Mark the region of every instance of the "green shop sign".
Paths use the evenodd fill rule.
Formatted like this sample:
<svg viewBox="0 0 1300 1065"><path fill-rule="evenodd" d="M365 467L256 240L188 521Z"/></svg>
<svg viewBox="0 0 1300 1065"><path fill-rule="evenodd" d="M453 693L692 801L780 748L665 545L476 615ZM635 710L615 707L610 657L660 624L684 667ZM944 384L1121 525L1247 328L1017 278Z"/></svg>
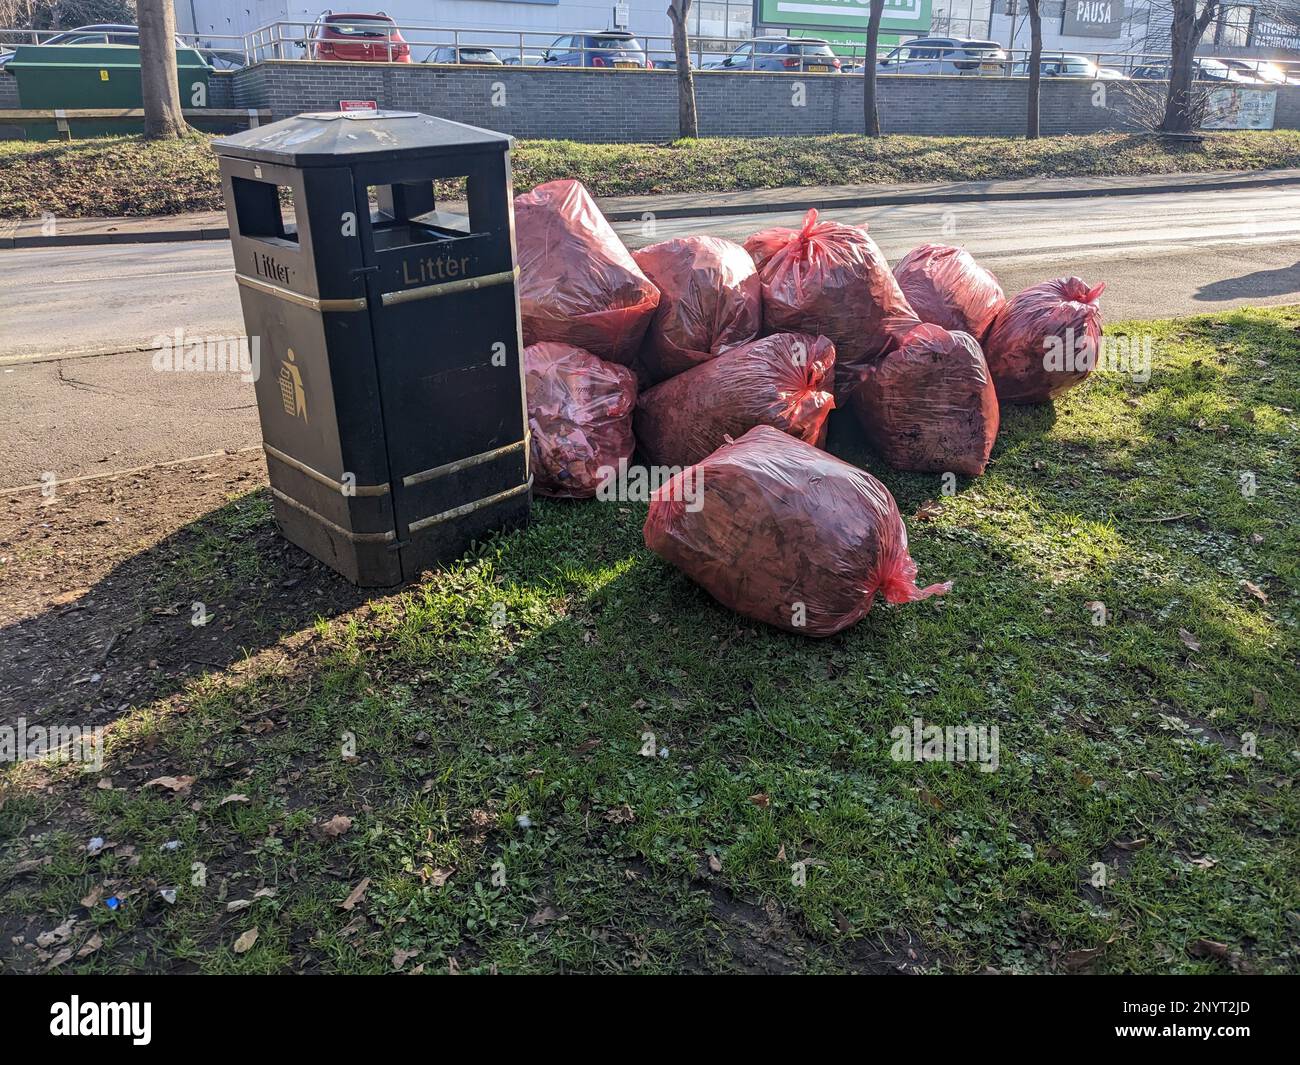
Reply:
<svg viewBox="0 0 1300 1065"><path fill-rule="evenodd" d="M763 26L792 27L811 27L865 32L869 18L869 0L759 0L759 24ZM881 27L882 31L907 31L913 33L929 33L931 22L931 0L885 0Z"/></svg>

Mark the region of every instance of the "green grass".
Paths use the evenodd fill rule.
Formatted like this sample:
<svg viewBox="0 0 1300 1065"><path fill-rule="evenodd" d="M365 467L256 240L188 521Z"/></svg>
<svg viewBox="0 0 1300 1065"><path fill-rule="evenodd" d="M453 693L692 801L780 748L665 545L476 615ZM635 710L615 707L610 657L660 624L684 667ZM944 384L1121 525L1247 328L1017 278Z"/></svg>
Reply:
<svg viewBox="0 0 1300 1065"><path fill-rule="evenodd" d="M1125 134L1049 137L1033 142L1017 138L889 136L876 140L853 135L704 139L663 144L583 144L566 141L518 141L514 155L514 183L519 190L560 177L578 177L598 196L740 190L806 185L970 181L1050 176L1063 177L1257 170L1300 166L1300 131L1254 131L1208 135L1201 144L1168 144L1155 137ZM138 137L91 139L62 143L0 142L0 218L63 217L161 215L223 207L216 160L204 135L177 142L153 144Z"/></svg>
<svg viewBox="0 0 1300 1065"><path fill-rule="evenodd" d="M496 538L463 562L273 646L238 673L212 674L166 702L132 708L112 733L105 774L122 783L170 773L199 778L188 797L30 765L10 769L0 811L0 920L36 913L50 929L74 913L103 938L100 950L64 969L241 972L390 970L395 951L413 951L404 968L523 972L868 970L1170 972L1295 971L1300 907L1297 650L1300 309L1112 326L1107 333L1153 340L1151 382L1100 373L1049 408L1008 409L989 473L942 497L938 477L890 472L838 423L831 445L879 474L900 501L924 581L954 580L948 597L901 607L878 606L852 631L822 642L768 631L727 612L642 547L643 505L540 502L529 528ZM890 729L917 716L932 724L997 724L1001 768L892 761ZM275 578L272 559L213 554L199 535L190 580ZM77 901L102 883L137 892L115 913ZM208 536L267 517L242 506L199 523ZM345 835L325 840L312 827L342 812L355 820ZM93 834L120 845L94 860L83 849ZM370 887L353 911L339 906L364 877ZM180 885L175 906L156 902L157 886ZM236 955L233 942L255 925L257 945ZM928 499L939 503L930 521L910 517ZM1107 604L1109 623L1093 625L1092 601ZM20 860L50 863L4 880ZM647 731L667 757L642 756ZM1242 755L1244 734L1257 736L1257 758ZM1243 496L1241 473L1255 474L1256 493ZM791 881L794 862L806 861L806 884Z"/></svg>

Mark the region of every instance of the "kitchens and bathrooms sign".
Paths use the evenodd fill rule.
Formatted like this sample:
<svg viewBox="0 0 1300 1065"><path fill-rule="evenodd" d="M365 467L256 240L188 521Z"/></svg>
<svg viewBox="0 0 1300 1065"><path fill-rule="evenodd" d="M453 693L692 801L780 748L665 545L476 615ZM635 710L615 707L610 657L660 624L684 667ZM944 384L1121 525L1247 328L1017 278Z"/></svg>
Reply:
<svg viewBox="0 0 1300 1065"><path fill-rule="evenodd" d="M1121 22L1123 11L1123 0L1065 0L1062 28L1062 36L1118 38L1122 34Z"/></svg>
<svg viewBox="0 0 1300 1065"><path fill-rule="evenodd" d="M759 23L764 26L787 27L805 27L865 31L869 20L869 0L759 0ZM885 0L881 26L882 31L904 31L912 33L928 33L931 25L931 0Z"/></svg>

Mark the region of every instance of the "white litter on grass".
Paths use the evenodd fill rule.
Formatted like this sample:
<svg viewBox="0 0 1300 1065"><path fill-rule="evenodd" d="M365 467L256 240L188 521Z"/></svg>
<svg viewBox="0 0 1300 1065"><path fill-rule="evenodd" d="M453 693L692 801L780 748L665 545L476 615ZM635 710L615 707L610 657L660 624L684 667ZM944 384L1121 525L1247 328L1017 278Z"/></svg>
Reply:
<svg viewBox="0 0 1300 1065"><path fill-rule="evenodd" d="M523 814L519 815L516 819L517 824L520 828L527 829L532 827L532 822L527 812Z"/></svg>
<svg viewBox="0 0 1300 1065"><path fill-rule="evenodd" d="M93 855L99 853L103 848L105 844L105 840L101 837L95 837L90 839L86 847L87 852Z"/></svg>

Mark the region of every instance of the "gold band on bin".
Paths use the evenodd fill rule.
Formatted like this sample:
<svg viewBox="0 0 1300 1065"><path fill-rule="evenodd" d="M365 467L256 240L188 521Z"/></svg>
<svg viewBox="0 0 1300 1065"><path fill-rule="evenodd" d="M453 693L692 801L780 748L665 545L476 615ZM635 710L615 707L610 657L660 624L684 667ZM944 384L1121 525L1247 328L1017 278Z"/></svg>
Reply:
<svg viewBox="0 0 1300 1065"><path fill-rule="evenodd" d="M244 287L322 312L347 312L364 311L368 305L364 296L353 299L322 299L301 294L288 289L236 273L237 283Z"/></svg>
<svg viewBox="0 0 1300 1065"><path fill-rule="evenodd" d="M489 462L518 450L526 449L529 445L530 433L526 432L524 438L520 441L412 474L403 477L403 487L412 487L484 463Z"/></svg>
<svg viewBox="0 0 1300 1065"><path fill-rule="evenodd" d="M408 524L408 535L421 531L434 525L465 516L485 507L490 506L531 490L533 479L531 475L524 483L499 493Z"/></svg>
<svg viewBox="0 0 1300 1065"><path fill-rule="evenodd" d="M401 290L385 293L381 297L384 306L388 306L484 288L515 281L518 273L518 266L511 270L483 276Z"/></svg>
<svg viewBox="0 0 1300 1065"><path fill-rule="evenodd" d="M333 478L284 453L264 442L263 447L266 453L285 465L345 495L366 496L380 496L388 494L390 490L389 484L345 486L342 481Z"/></svg>

